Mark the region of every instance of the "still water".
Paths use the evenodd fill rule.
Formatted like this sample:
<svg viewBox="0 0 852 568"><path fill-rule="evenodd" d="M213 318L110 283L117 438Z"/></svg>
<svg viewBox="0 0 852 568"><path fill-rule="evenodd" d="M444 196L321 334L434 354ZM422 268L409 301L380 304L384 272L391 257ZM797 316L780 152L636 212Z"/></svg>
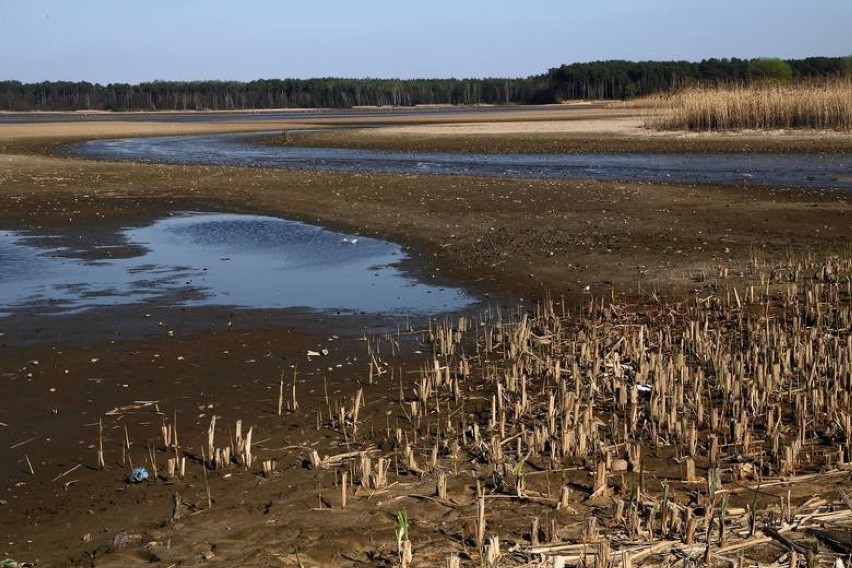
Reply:
<svg viewBox="0 0 852 568"><path fill-rule="evenodd" d="M459 288L439 287L418 281L398 267L407 257L399 245L371 238L347 235L303 223L265 216L188 212L161 219L147 226L119 229L97 238L33 232L0 231L0 318L22 309L39 313L74 313L94 307L150 303L187 306L230 306L248 308L305 308L346 312L391 313L432 313L461 309L475 302L474 298Z"/></svg>

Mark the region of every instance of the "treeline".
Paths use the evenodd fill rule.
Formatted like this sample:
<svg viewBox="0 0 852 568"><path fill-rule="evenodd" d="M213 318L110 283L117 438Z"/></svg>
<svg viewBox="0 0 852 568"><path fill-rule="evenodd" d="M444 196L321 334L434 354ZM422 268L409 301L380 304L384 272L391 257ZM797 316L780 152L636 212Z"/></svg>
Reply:
<svg viewBox="0 0 852 568"><path fill-rule="evenodd" d="M738 83L746 84L765 79L784 81L795 79L805 79L852 74L852 57L811 57L797 60L765 59L706 59L699 62L677 61L650 61L636 62L615 60L565 65L550 70L548 74L549 93L554 101L572 99L626 99L676 89L685 85L697 83L713 85Z"/></svg>
<svg viewBox="0 0 852 568"><path fill-rule="evenodd" d="M190 82L158 81L135 84L96 84L85 82L47 82L26 84L16 81L0 81L0 110L19 111L106 110L121 111L135 110L156 111L269 109L274 108L347 108L366 105L385 106L500 104L526 103L533 104L549 103L569 99L624 99L676 88L691 82L717 83L730 82L748 82L762 78L786 79L800 77L819 77L852 73L852 58L813 57L799 60L735 59L707 59L700 62L674 61L603 61L565 65L550 70L546 74L517 79L499 78L473 79L354 79L338 78L257 80L248 82L226 81L196 81Z"/></svg>
<svg viewBox="0 0 852 568"><path fill-rule="evenodd" d="M346 108L369 105L380 106L406 106L440 104L461 105L484 104L509 104L535 99L530 89L545 89L545 79L422 79L411 80L319 78L315 79L277 79L246 82L228 81L199 81L187 82L159 81L136 84L94 84L86 82L48 82L25 84L15 81L0 82L0 110L28 110L47 111L70 110L156 111L268 109L277 108Z"/></svg>

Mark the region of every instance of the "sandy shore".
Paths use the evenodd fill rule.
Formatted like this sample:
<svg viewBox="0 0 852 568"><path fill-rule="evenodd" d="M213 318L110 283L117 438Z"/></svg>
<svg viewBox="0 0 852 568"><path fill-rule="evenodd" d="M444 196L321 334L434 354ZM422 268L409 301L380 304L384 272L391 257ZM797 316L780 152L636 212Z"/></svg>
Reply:
<svg viewBox="0 0 852 568"><path fill-rule="evenodd" d="M395 134L403 136L444 136L448 137L469 136L480 136L535 134L584 134L601 133L646 136L649 132L644 127L644 120L640 117L617 117L609 119L597 119L579 118L571 120L511 121L495 123L463 123L447 125L418 125L378 128L362 132L364 136L382 137Z"/></svg>
<svg viewBox="0 0 852 568"><path fill-rule="evenodd" d="M635 152L674 153L706 152L717 153L783 152L852 152L852 133L799 130L716 132L665 132L646 127L647 120L655 110L616 108L577 109L533 116L505 116L493 121L466 121L463 116L449 124L432 124L426 123L314 133L286 139L287 144L374 149L492 153L612 153ZM263 143L275 143L273 139Z"/></svg>
<svg viewBox="0 0 852 568"><path fill-rule="evenodd" d="M305 469L303 461L314 448L322 455L342 453L356 441L323 426L332 405L345 404L363 387L368 425L357 440L369 445L406 422L397 395L409 391L430 347L418 333L382 339L382 378L371 383L366 334L380 324L366 320L345 324L321 314L271 316L211 309L202 313L165 307L149 317L132 311L51 322L36 318L0 322L0 442L9 448L2 472L2 551L7 556L44 565L126 566L158 560L167 565L196 565L206 559L229 565L370 565L392 558L394 517L402 505L411 510L420 558L442 558L446 537L469 529L468 487L459 485L458 505L446 506L413 496L429 491L417 477L402 471L389 491L360 492L348 509L339 508L339 471ZM0 125L0 226L11 230L37 226L84 232L103 218L127 224L179 210L241 211L277 215L395 240L408 247L422 275L467 285L508 306L550 295L574 306L616 292L649 301L689 298L713 292L719 272L727 268L732 284L754 258L770 260L811 251L816 255L847 247L852 221L847 194L789 189L646 184L317 173L214 167L95 162L52 155L69 140L102 137L289 129L371 123L375 118L273 123L182 124L126 122ZM530 149L550 139L550 151L562 147L647 146L664 137L639 135L636 119L620 116L606 125L562 109L566 122L542 111L536 123L508 115L491 125L487 116L452 117L467 124L434 125L438 117L423 117L421 125L403 124L400 129L330 134L333 144L429 146L460 149L473 147ZM232 439L235 419L254 425L258 456L278 459L278 473L270 479L238 469L204 473L199 461L211 415L221 416L220 440ZM163 420L177 424L189 461L187 480L126 486L127 455L142 464L152 447L163 469L168 452L160 439ZM276 404L282 371L289 387L295 372L300 407L276 416ZM575 497L559 522L578 524L598 506ZM522 534L529 520L504 514L488 520L505 534ZM802 137L802 147L847 149L847 139ZM106 470L97 471L98 420L106 430ZM172 519L175 491L183 497L182 519ZM307 350L329 349L329 356L307 358ZM588 473L577 470L571 481L583 485Z"/></svg>

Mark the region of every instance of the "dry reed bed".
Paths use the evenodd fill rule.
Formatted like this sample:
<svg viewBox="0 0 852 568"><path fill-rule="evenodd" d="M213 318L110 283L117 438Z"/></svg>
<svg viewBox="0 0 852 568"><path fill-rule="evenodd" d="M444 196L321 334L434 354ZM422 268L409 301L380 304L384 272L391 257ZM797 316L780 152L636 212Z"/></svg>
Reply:
<svg viewBox="0 0 852 568"><path fill-rule="evenodd" d="M660 109L663 114L647 119L648 127L664 130L680 130L703 131L750 129L766 130L777 129L812 129L846 131L852 130L852 77L844 77L819 82L781 83L763 83L751 85L701 86L690 87L676 93L648 97L635 102L631 106Z"/></svg>
<svg viewBox="0 0 852 568"><path fill-rule="evenodd" d="M741 565L753 557L776 566L831 566L852 548L841 536L852 530L852 505L845 494L794 504L788 488L829 479L849 482L852 471L852 254L769 265L754 259L743 282L718 285L723 292L667 304L629 305L601 297L576 310L548 300L532 312L459 319L423 332L431 351L412 385L384 361L398 352L400 336L368 339L369 383L381 385L400 409L395 419L365 412L365 385L354 385L352 395L300 411L316 413L316 428L337 437L344 452L326 456L311 448L296 450L307 468L335 471L335 485L317 500L333 508L374 507L373 494L390 494L400 501L394 538L383 561L388 565L552 566ZM203 468L205 485L209 470L240 468L270 478L287 454L258 447L252 459L252 428L245 436L240 422L221 448L216 443L216 418L209 424L206 446L193 451L178 446L176 427L163 417L163 448L150 451L148 463L155 469L161 452L168 461L164 478L183 478L187 455ZM411 527L404 499L461 511L440 542L421 543ZM278 416L298 409L296 376L278 381ZM180 496L175 493L175 516L180 514Z"/></svg>
<svg viewBox="0 0 852 568"><path fill-rule="evenodd" d="M527 480L533 472L586 468L590 474L587 499L604 498L605 514L586 516L577 544L537 546L538 520L533 518L527 545L514 550L528 561L551 555L553 564L632 565L648 557L658 541L665 543L658 553L682 545L709 565L715 548L729 551L732 541L765 538L785 539L781 532L793 522L791 503L780 499L778 512L759 511L755 503L735 513L741 522L731 521L728 484L765 486L803 473L846 471L852 458L852 312L849 306L852 264L848 258L816 262L810 259L771 270L754 262L753 284L693 301L638 310L606 300L593 301L577 314L548 301L536 312L491 325L477 341L478 353L472 357L457 353L456 337L446 329L435 334L436 356L416 386L408 410L425 448L464 447L468 458L486 465L486 482L476 484L479 509L475 545L489 566L500 556L485 540L484 504L488 495L499 494L549 504L555 509L570 507L569 484L547 492L529 490ZM668 446L680 471L653 491L645 486L645 452ZM640 474L634 485L612 492L611 475L626 471ZM674 500L674 488L686 485L701 491L698 506L688 507L683 494ZM422 436L424 419L447 416L447 421L424 429L441 432L427 442ZM467 413L476 398L485 399L471 424L449 418ZM402 459L410 469L418 463L406 447ZM515 543L524 542L523 534L503 535ZM546 531L550 539L560 541L558 528ZM837 517L852 521L852 509ZM619 544L651 543L638 549ZM814 564L812 549L800 547ZM433 448L429 467L437 467ZM602 536L598 527L605 522L608 529ZM834 556L822 559L833 566ZM590 553L589 541L599 545Z"/></svg>

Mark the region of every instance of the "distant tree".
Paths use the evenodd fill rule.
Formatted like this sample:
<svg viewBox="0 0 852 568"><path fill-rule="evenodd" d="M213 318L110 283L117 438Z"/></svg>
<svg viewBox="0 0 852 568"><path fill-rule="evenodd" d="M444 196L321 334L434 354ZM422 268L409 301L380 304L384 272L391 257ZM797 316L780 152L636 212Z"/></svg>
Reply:
<svg viewBox="0 0 852 568"><path fill-rule="evenodd" d="M812 57L799 60L778 60L707 59L700 62L676 61L600 61L562 65L543 74L520 78L444 79L359 79L330 77L310 79L267 79L248 82L226 81L155 81L137 84L93 84L85 82L47 82L28 84L15 81L0 81L0 110L110 110L119 111L142 110L200 110L341 107L368 105L477 104L551 103L569 99L626 99L672 89L691 82L723 83L770 79L779 80L852 74L852 56L846 57Z"/></svg>
<svg viewBox="0 0 852 568"><path fill-rule="evenodd" d="M748 76L751 81L778 81L783 82L790 81L793 77L793 69L791 65L785 61L777 58L757 58L749 61L748 66Z"/></svg>

